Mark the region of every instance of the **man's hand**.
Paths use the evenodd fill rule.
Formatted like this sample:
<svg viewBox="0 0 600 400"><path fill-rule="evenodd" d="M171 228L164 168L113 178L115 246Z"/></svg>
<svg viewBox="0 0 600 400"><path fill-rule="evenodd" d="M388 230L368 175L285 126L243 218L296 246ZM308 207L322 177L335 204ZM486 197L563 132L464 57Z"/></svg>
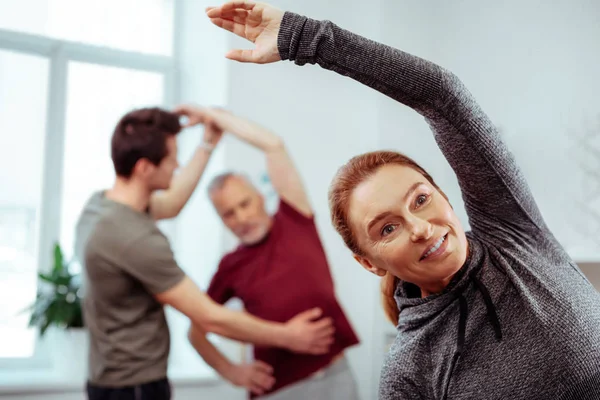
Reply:
<svg viewBox="0 0 600 400"><path fill-rule="evenodd" d="M288 334L287 348L295 352L313 354L324 354L328 352L330 347L334 340L334 336L335 329L331 318L321 318L322 312L319 308L315 308L296 315L286 323L286 330Z"/></svg>
<svg viewBox="0 0 600 400"><path fill-rule="evenodd" d="M173 111L176 115L185 117L188 119L187 123L182 127L186 128L191 127L200 124L205 124L208 120L204 107L200 107L191 105L182 104L174 108Z"/></svg>
<svg viewBox="0 0 600 400"><path fill-rule="evenodd" d="M197 107L189 105L180 105L173 110L174 113L180 116L185 116L188 120L184 127L185 128L191 127L196 125L203 124L204 128L203 142L207 144L211 149L215 147L221 139L223 135L223 130L211 115L206 108Z"/></svg>
<svg viewBox="0 0 600 400"><path fill-rule="evenodd" d="M249 62L262 64L281 61L277 46L277 38L284 12L267 4L250 1L231 1L219 7L208 7L206 12L212 23L254 43L256 48L252 50L245 50L237 49L229 51L225 56L230 59L241 62Z"/></svg>
<svg viewBox="0 0 600 400"><path fill-rule="evenodd" d="M275 378L272 376L273 372L273 368L269 365L260 361L256 361L249 364L244 364L232 365L228 370L224 372L224 378L226 379L236 386L243 387L257 395L261 395L272 388L275 382Z"/></svg>
<svg viewBox="0 0 600 400"><path fill-rule="evenodd" d="M268 151L272 149L281 147L281 139L263 127L245 118L236 115L227 110L216 107L201 107L186 105L182 105L175 108L174 112L179 115L185 116L189 119L185 127L193 126L199 124L212 125L214 130L220 132L228 132L256 147L264 151Z"/></svg>
<svg viewBox="0 0 600 400"><path fill-rule="evenodd" d="M217 145L221 139L223 135L223 131L214 121L208 118L204 122L204 129L203 142L207 145L213 150Z"/></svg>
<svg viewBox="0 0 600 400"><path fill-rule="evenodd" d="M235 122L239 123L246 121L243 119L235 116L230 112L220 108L214 107L202 107L191 105L179 105L172 111L179 116L185 116L188 120L186 124L182 127L186 128L201 124L207 126L211 126L215 133L220 135L224 131L230 131L232 123Z"/></svg>

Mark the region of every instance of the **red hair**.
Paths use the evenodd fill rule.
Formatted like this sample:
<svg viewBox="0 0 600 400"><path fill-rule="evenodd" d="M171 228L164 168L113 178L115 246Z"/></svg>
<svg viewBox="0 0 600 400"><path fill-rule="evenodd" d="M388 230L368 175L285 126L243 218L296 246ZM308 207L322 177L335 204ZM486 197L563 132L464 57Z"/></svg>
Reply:
<svg viewBox="0 0 600 400"><path fill-rule="evenodd" d="M361 183L373 175L382 167L386 165L402 165L413 169L421 174L447 199L446 195L441 191L432 178L423 168L410 158L397 152L387 151L376 151L353 157L339 169L330 186L328 195L331 220L334 227L344 241L347 247L356 255L365 256L364 252L358 244L349 220L349 204L354 189ZM394 296L395 290L400 280L388 272L382 279L381 284L382 301L385 313L388 319L396 325L398 323L399 311Z"/></svg>

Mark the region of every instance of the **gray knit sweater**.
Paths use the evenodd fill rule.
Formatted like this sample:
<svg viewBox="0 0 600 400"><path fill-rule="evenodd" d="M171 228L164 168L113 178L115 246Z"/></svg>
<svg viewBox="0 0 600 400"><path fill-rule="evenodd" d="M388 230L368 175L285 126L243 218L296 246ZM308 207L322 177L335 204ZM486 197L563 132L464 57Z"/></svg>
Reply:
<svg viewBox="0 0 600 400"><path fill-rule="evenodd" d="M316 21L291 13L285 13L277 43L281 58L294 61L297 65L317 64L363 83L419 112L429 124L439 146L458 178L472 231L467 233L470 249L468 260L443 292L425 298L411 297L411 284L401 282L395 296L400 310L398 334L384 365L380 385L380 399L521 399L525 400L578 399L600 399L600 296L548 229L525 181L511 154L500 138L495 127L456 76L437 65L393 48L369 40L342 29L328 21Z"/></svg>

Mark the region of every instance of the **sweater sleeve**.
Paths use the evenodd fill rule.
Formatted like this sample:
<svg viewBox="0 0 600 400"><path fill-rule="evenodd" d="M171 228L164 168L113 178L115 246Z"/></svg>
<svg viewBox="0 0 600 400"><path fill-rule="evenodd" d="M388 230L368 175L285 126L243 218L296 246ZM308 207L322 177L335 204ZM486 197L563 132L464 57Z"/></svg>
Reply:
<svg viewBox="0 0 600 400"><path fill-rule="evenodd" d="M454 74L431 62L349 32L328 21L317 21L287 11L283 18L278 38L278 49L282 59L293 61L296 65L316 64L367 85L411 108L423 115L431 128L438 145L457 176L471 227L480 234L485 235L494 232L518 232L529 237L536 234L538 229L546 229L542 216L514 159L486 114L481 110L471 94Z"/></svg>

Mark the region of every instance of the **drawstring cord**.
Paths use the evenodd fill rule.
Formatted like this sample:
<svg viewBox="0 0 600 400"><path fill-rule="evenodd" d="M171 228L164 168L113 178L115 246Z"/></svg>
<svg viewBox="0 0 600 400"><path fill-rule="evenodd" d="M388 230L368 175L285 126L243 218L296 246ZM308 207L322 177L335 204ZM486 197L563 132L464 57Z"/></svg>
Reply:
<svg viewBox="0 0 600 400"><path fill-rule="evenodd" d="M447 400L449 385L458 361L463 351L465 340L467 319L468 317L468 307L466 299L462 294L456 296L459 301L459 312L458 331L456 348L451 363L450 370L443 394L443 400ZM469 276L470 280L481 294L487 310L487 314L494 331L496 339L500 342L502 339L502 333L500 321L494 304L487 288L476 276L474 271Z"/></svg>

